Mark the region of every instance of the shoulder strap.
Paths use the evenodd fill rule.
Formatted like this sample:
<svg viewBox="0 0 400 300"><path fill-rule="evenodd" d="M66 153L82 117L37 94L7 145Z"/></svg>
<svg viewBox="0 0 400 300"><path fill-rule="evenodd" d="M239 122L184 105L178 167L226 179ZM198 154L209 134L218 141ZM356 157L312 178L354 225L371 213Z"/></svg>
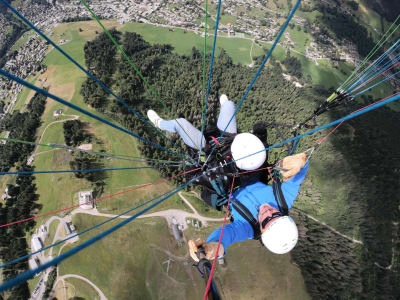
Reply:
<svg viewBox="0 0 400 300"><path fill-rule="evenodd" d="M278 205L280 212L287 216L289 214L288 211L288 206L284 197L281 187L281 182L279 176L274 176L274 179L272 185L273 189L273 193L276 201Z"/></svg>
<svg viewBox="0 0 400 300"><path fill-rule="evenodd" d="M238 201L233 201L232 204L233 208L248 222L249 222L253 229L254 235L253 239L260 239L261 235L260 226L258 220L256 220L249 210L240 202Z"/></svg>

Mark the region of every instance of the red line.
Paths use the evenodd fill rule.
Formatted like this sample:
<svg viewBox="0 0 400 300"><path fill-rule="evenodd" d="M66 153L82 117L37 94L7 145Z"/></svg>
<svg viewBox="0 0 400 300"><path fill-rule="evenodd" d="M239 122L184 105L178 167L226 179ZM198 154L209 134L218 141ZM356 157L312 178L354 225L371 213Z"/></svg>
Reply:
<svg viewBox="0 0 400 300"><path fill-rule="evenodd" d="M351 114L352 114L367 108L371 106L381 102L387 100L387 99L397 95L400 94L400 92L398 92L394 94L382 99L368 105L352 112ZM343 120L342 122L337 125L331 132L324 137L317 140L316 141L315 143L321 143L325 142L325 140L339 128L344 122Z"/></svg>
<svg viewBox="0 0 400 300"><path fill-rule="evenodd" d="M151 183L146 184L136 187L120 192L107 196L102 197L97 199L91 200L87 202L80 204L64 208L54 211L35 216L28 218L12 222L6 224L0 225L0 228L6 227L17 224L25 222L49 215L54 214L75 208L76 208L82 205L88 204L110 198L135 190L146 187L152 185L160 183L164 181L168 181L179 176L183 176L184 175L198 170L202 168L198 168L196 169L190 170L168 178L162 179L160 179Z"/></svg>
<svg viewBox="0 0 400 300"><path fill-rule="evenodd" d="M221 231L218 244L216 254L213 263L209 278L207 284L205 292L203 298L203 300L207 300L207 298L211 283L215 268L217 259L218 259L219 250L222 239L223 234L226 221L228 215L229 207L230 202L234 184L235 178L236 177L233 177L229 198L227 204L225 215Z"/></svg>

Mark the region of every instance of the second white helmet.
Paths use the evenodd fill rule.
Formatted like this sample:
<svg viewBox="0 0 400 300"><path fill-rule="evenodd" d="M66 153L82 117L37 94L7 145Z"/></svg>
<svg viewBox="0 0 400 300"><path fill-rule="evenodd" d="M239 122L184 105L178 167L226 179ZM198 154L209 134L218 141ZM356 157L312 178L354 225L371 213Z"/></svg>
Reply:
<svg viewBox="0 0 400 300"><path fill-rule="evenodd" d="M265 149L264 145L260 139L256 136L250 133L241 133L236 135L232 143L231 148L232 157L235 161L237 167L244 170L254 170L262 166L266 159L266 152L261 150Z"/></svg>
<svg viewBox="0 0 400 300"><path fill-rule="evenodd" d="M290 252L294 248L297 243L298 239L298 230L296 225L293 219L289 216L282 216L273 221L273 222L261 236L262 241L265 246L272 252L276 254L284 254Z"/></svg>

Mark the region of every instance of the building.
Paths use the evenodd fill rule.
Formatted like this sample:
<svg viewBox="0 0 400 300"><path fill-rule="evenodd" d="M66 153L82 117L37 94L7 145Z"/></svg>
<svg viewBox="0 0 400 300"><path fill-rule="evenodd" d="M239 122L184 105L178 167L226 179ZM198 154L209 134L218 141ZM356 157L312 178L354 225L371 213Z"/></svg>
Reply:
<svg viewBox="0 0 400 300"><path fill-rule="evenodd" d="M84 191L78 193L79 204L82 209L91 209L95 208L95 203L93 200L93 198L92 191Z"/></svg>
<svg viewBox="0 0 400 300"><path fill-rule="evenodd" d="M53 116L56 117L62 115L63 111L62 109L59 109L53 112Z"/></svg>
<svg viewBox="0 0 400 300"><path fill-rule="evenodd" d="M65 231L67 235L70 235L75 233L76 229L74 225L73 226L72 222L64 222Z"/></svg>
<svg viewBox="0 0 400 300"><path fill-rule="evenodd" d="M44 247L43 244L42 240L39 237L35 236L32 239L32 248L33 252L37 252L38 251Z"/></svg>
<svg viewBox="0 0 400 300"><path fill-rule="evenodd" d="M1 197L1 201L2 199L3 201L9 198L11 198L8 193L9 189L8 184L5 189L4 193Z"/></svg>
<svg viewBox="0 0 400 300"><path fill-rule="evenodd" d="M9 137L10 133L10 131L7 131L4 136L4 138L8 139L7 138ZM0 144L4 144L4 146L7 142L7 140L0 140Z"/></svg>

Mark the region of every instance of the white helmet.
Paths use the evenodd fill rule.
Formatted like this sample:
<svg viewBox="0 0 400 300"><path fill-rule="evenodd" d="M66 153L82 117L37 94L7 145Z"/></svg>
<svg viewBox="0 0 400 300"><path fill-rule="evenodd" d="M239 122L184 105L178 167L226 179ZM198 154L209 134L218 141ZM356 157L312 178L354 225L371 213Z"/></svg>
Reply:
<svg viewBox="0 0 400 300"><path fill-rule="evenodd" d="M262 241L265 246L272 252L276 254L284 254L290 252L295 246L298 240L298 230L296 225L293 219L289 216L283 216L275 219L273 222L261 236Z"/></svg>
<svg viewBox="0 0 400 300"><path fill-rule="evenodd" d="M260 167L265 162L266 156L266 152L261 150L265 149L264 145L259 138L254 135L250 133L242 133L237 135L236 135L231 145L231 149L232 157L236 162L237 167L244 170L254 170Z"/></svg>

